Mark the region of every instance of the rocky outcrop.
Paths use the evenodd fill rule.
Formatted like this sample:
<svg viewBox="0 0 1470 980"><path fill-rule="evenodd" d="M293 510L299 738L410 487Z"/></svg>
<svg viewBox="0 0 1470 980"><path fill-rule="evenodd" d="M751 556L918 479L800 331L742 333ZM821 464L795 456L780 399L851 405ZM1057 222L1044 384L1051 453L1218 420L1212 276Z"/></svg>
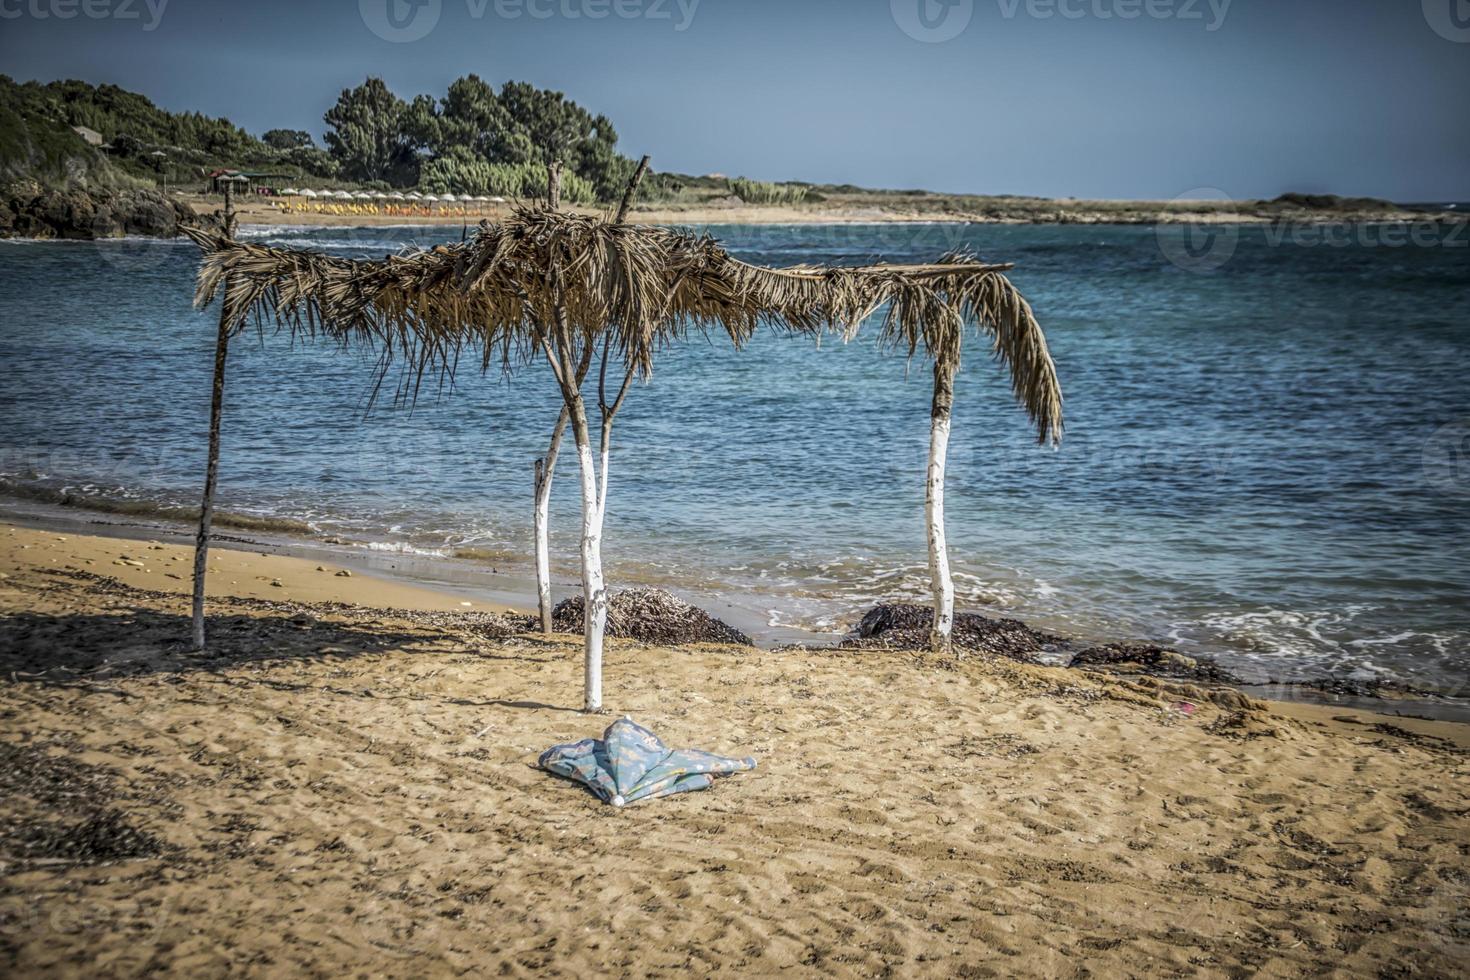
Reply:
<svg viewBox="0 0 1470 980"><path fill-rule="evenodd" d="M1072 657L1069 667L1123 674L1136 674L1217 683L1239 683L1239 679L1208 659L1196 659L1162 647L1144 644L1114 643L1083 650Z"/></svg>
<svg viewBox="0 0 1470 980"><path fill-rule="evenodd" d="M928 650L933 617L933 608L912 603L884 603L874 607L865 614L857 627L842 640L838 647L855 649ZM1049 646L1062 642L1059 638L1034 630L1017 620L991 618L971 613L958 613L955 617L951 635L954 646L962 651L998 655L1025 662L1035 662L1038 654Z"/></svg>
<svg viewBox="0 0 1470 980"><path fill-rule="evenodd" d="M86 240L127 236L170 237L177 235L180 223L192 220L193 212L184 204L153 190L141 189L97 191L74 188L46 189L31 181L17 181L0 192L0 237L24 237L46 239L79 239Z"/></svg>
<svg viewBox="0 0 1470 980"><path fill-rule="evenodd" d="M713 643L749 646L753 643L747 635L667 592L655 589L631 589L614 594L609 601L606 635L634 639L648 644L671 645L695 643ZM554 628L559 632L580 633L583 627L583 601L581 596L573 596L558 604L553 611Z"/></svg>

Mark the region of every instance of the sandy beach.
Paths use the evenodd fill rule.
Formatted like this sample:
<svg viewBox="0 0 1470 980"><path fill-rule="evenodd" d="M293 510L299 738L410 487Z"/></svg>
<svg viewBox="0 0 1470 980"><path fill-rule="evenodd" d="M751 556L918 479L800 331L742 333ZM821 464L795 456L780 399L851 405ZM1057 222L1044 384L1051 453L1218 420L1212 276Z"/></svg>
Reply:
<svg viewBox="0 0 1470 980"><path fill-rule="evenodd" d="M973 222L1008 224L1153 224L1157 223L1224 224L1388 222L1421 222L1428 219L1459 220L1450 215L1428 215L1395 207L1379 208L1348 207L1321 211L1288 210L1255 201L1096 201L1075 199L989 198L938 195L924 199L870 192L807 205L755 205L736 202L640 205L628 216L632 223L681 226L797 224L880 224ZM306 227L473 226L483 220L498 221L509 215L512 205L477 205L478 210L465 214L345 214L281 209L279 202L269 198L247 198L237 204L237 219L241 225ZM194 195L186 201L197 213L209 214L221 208L220 199ZM567 210L590 214L605 214L608 208L574 207Z"/></svg>
<svg viewBox="0 0 1470 980"><path fill-rule="evenodd" d="M677 744L760 758L760 767L701 792L617 811L533 766L544 747L599 733L608 720L579 714L581 659L577 638L506 635L495 612L464 608L460 599L285 557L221 551L212 580L213 647L202 657L185 651L187 548L0 526L0 671L6 690L0 883L0 961L9 975L525 975L736 973L851 976L1372 975L1457 976L1470 953L1466 861L1470 841L1465 726L1299 706L1290 709L1177 683L1118 680L997 660L941 664L904 654L609 645L605 701Z"/></svg>

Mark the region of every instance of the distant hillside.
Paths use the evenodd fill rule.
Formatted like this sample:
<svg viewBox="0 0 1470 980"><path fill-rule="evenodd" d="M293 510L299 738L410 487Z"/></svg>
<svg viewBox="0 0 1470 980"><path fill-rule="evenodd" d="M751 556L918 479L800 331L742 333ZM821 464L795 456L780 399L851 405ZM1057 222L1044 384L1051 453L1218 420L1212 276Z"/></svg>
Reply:
<svg viewBox="0 0 1470 980"><path fill-rule="evenodd" d="M25 97L20 87L5 76L0 76L0 181L7 182L19 179L32 180L44 186L80 185L106 188L116 184L118 176L103 155L74 132L62 118L47 111L45 106Z"/></svg>
<svg viewBox="0 0 1470 980"><path fill-rule="evenodd" d="M193 215L176 197L164 198L154 188L199 192L212 169L224 168L280 174L278 185L485 195L525 200L544 195L549 163L562 162L564 203L601 208L619 197L635 164L620 151L613 123L558 92L511 80L496 87L472 74L452 81L443 94L400 98L378 77L343 91L324 115L325 148L304 130L272 129L257 137L224 118L161 109L140 93L75 80L18 83L0 74L0 235L84 237L120 234L173 234L178 218ZM642 184L638 206L669 222L805 220L810 221L928 220L1036 223L1280 222L1466 220L1446 212L1410 212L1382 200L1287 193L1271 201L1090 201L1009 195L956 194L798 181L768 182L718 174L699 176L652 171ZM94 130L104 147L91 146L72 127Z"/></svg>
<svg viewBox="0 0 1470 980"><path fill-rule="evenodd" d="M155 191L151 180L132 175L73 130L67 113L38 86L21 86L0 75L0 236L94 238L127 235L173 236L181 219L192 217L192 211Z"/></svg>

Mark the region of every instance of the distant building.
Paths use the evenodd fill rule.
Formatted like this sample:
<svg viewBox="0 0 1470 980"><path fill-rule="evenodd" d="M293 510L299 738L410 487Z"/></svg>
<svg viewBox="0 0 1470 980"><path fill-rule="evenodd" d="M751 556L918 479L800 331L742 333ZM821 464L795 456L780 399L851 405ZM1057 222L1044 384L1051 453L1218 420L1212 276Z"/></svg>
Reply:
<svg viewBox="0 0 1470 980"><path fill-rule="evenodd" d="M83 126L73 126L73 131L79 135L84 141L93 146L102 146L104 140L100 133L90 128Z"/></svg>

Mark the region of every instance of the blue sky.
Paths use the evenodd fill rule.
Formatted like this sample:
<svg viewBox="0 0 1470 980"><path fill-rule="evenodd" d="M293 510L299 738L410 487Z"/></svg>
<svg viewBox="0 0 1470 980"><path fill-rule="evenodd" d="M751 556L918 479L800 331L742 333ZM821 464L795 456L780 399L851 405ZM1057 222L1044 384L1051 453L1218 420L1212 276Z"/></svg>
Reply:
<svg viewBox="0 0 1470 980"><path fill-rule="evenodd" d="M230 3L195 0L0 0L0 71L22 80L76 77L142 91L164 107L224 115L254 132L277 126L322 132L321 116L342 89L376 73L400 95L441 94L454 77L473 72L497 84L510 77L558 89L617 124L624 153L652 153L657 169L984 193L1167 198L1210 187L1235 197L1271 196L1289 190L1382 196L1404 201L1470 200L1470 0L613 0L336 0ZM421 39L385 41L396 23Z"/></svg>

